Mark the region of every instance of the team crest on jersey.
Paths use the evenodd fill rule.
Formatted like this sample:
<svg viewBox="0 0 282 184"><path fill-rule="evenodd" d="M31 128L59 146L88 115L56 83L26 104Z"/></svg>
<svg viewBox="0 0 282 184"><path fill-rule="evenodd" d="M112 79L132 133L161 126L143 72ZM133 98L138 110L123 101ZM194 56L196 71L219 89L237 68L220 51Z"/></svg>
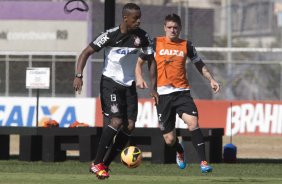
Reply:
<svg viewBox="0 0 282 184"><path fill-rule="evenodd" d="M111 105L111 111L112 113L116 113L119 112L118 105L119 104L115 104Z"/></svg>
<svg viewBox="0 0 282 184"><path fill-rule="evenodd" d="M134 36L134 45L136 46L140 46L141 42L141 40L138 36Z"/></svg>

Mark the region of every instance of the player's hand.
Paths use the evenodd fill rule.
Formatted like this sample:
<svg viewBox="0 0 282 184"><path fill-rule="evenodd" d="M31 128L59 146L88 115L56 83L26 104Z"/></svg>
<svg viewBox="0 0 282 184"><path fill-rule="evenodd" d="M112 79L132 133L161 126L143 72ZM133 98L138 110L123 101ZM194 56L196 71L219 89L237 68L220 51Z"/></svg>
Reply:
<svg viewBox="0 0 282 184"><path fill-rule="evenodd" d="M73 82L73 89L79 93L77 94L80 94L82 89L83 83L83 82L82 78L75 77L74 81Z"/></svg>
<svg viewBox="0 0 282 184"><path fill-rule="evenodd" d="M150 91L150 95L154 100L154 105L157 105L159 102L159 95L156 90L152 90Z"/></svg>
<svg viewBox="0 0 282 184"><path fill-rule="evenodd" d="M141 78L137 77L136 80L136 86L141 89L149 88L148 87L146 82L143 78L139 77Z"/></svg>
<svg viewBox="0 0 282 184"><path fill-rule="evenodd" d="M218 93L220 90L220 85L217 81L213 80L212 79L210 83L212 90L215 92L213 93Z"/></svg>

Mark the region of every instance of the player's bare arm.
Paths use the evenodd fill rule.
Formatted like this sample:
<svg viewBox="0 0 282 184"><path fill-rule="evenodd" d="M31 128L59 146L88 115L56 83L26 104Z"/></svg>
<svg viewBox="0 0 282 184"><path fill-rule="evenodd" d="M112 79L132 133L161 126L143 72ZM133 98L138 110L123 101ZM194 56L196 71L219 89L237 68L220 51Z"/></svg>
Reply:
<svg viewBox="0 0 282 184"><path fill-rule="evenodd" d="M158 104L159 98L159 96L157 92L157 65L154 57L152 56L151 56L148 61L148 65L150 74L150 95L154 98L155 104Z"/></svg>
<svg viewBox="0 0 282 184"><path fill-rule="evenodd" d="M82 88L83 82L82 78L83 80L82 73L83 75L83 70L90 55L94 53L94 51L92 47L89 46L85 48L79 56L77 66L76 72L76 76L73 82L73 86L74 90L78 92L80 95Z"/></svg>
<svg viewBox="0 0 282 184"><path fill-rule="evenodd" d="M148 67L150 75L150 95L151 95L155 102L155 104L158 104L158 99L159 101L157 90L157 69L156 62L153 57L149 58L148 59ZM137 61L135 70L136 82L136 86L141 89L143 89L148 88L148 86L142 75L142 69L143 65L146 61L139 57Z"/></svg>
<svg viewBox="0 0 282 184"><path fill-rule="evenodd" d="M218 82L217 82L209 71L207 67L201 59L200 61L199 61L195 63L196 67L201 74L210 82L211 87L214 92L215 93L219 92L220 88L220 86Z"/></svg>
<svg viewBox="0 0 282 184"><path fill-rule="evenodd" d="M138 88L143 89L148 88L147 84L142 75L142 69L143 65L146 61L141 59L139 56L136 64L135 73L136 81L136 85Z"/></svg>

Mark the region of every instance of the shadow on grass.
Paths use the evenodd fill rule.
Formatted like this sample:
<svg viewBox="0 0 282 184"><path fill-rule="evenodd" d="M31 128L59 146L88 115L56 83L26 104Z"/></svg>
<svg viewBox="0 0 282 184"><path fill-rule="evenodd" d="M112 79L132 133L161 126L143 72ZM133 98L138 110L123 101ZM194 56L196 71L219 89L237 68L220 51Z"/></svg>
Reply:
<svg viewBox="0 0 282 184"><path fill-rule="evenodd" d="M258 158L239 158L241 159L237 159L237 163L267 163L276 164L280 164L282 163L282 159L270 159L272 158L268 159L266 159L262 158L264 159Z"/></svg>
<svg viewBox="0 0 282 184"><path fill-rule="evenodd" d="M270 159L260 158L238 158L236 163L265 163L278 164L282 164L282 159L274 159L268 158ZM65 160L75 160L79 161L79 156L67 156L67 159ZM14 159L18 160L19 159L19 155L10 155L10 159ZM148 157L142 159L145 161L149 161L152 160ZM115 159L115 162L119 162L119 159ZM89 162L91 162L90 160ZM222 163L224 163L223 161Z"/></svg>

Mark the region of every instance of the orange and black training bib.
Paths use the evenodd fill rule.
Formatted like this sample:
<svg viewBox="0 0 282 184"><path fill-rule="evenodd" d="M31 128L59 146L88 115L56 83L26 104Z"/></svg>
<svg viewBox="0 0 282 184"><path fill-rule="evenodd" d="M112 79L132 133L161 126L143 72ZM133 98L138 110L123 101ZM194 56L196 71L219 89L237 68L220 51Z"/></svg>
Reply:
<svg viewBox="0 0 282 184"><path fill-rule="evenodd" d="M189 88L189 84L188 80L186 76L186 68L185 68L188 50L187 47L187 41L181 39L177 42L172 42L168 40L164 37L157 37L155 40L155 47L156 45L155 52L155 58L157 63L158 71L158 87L164 86L166 85L170 85L177 88Z"/></svg>

